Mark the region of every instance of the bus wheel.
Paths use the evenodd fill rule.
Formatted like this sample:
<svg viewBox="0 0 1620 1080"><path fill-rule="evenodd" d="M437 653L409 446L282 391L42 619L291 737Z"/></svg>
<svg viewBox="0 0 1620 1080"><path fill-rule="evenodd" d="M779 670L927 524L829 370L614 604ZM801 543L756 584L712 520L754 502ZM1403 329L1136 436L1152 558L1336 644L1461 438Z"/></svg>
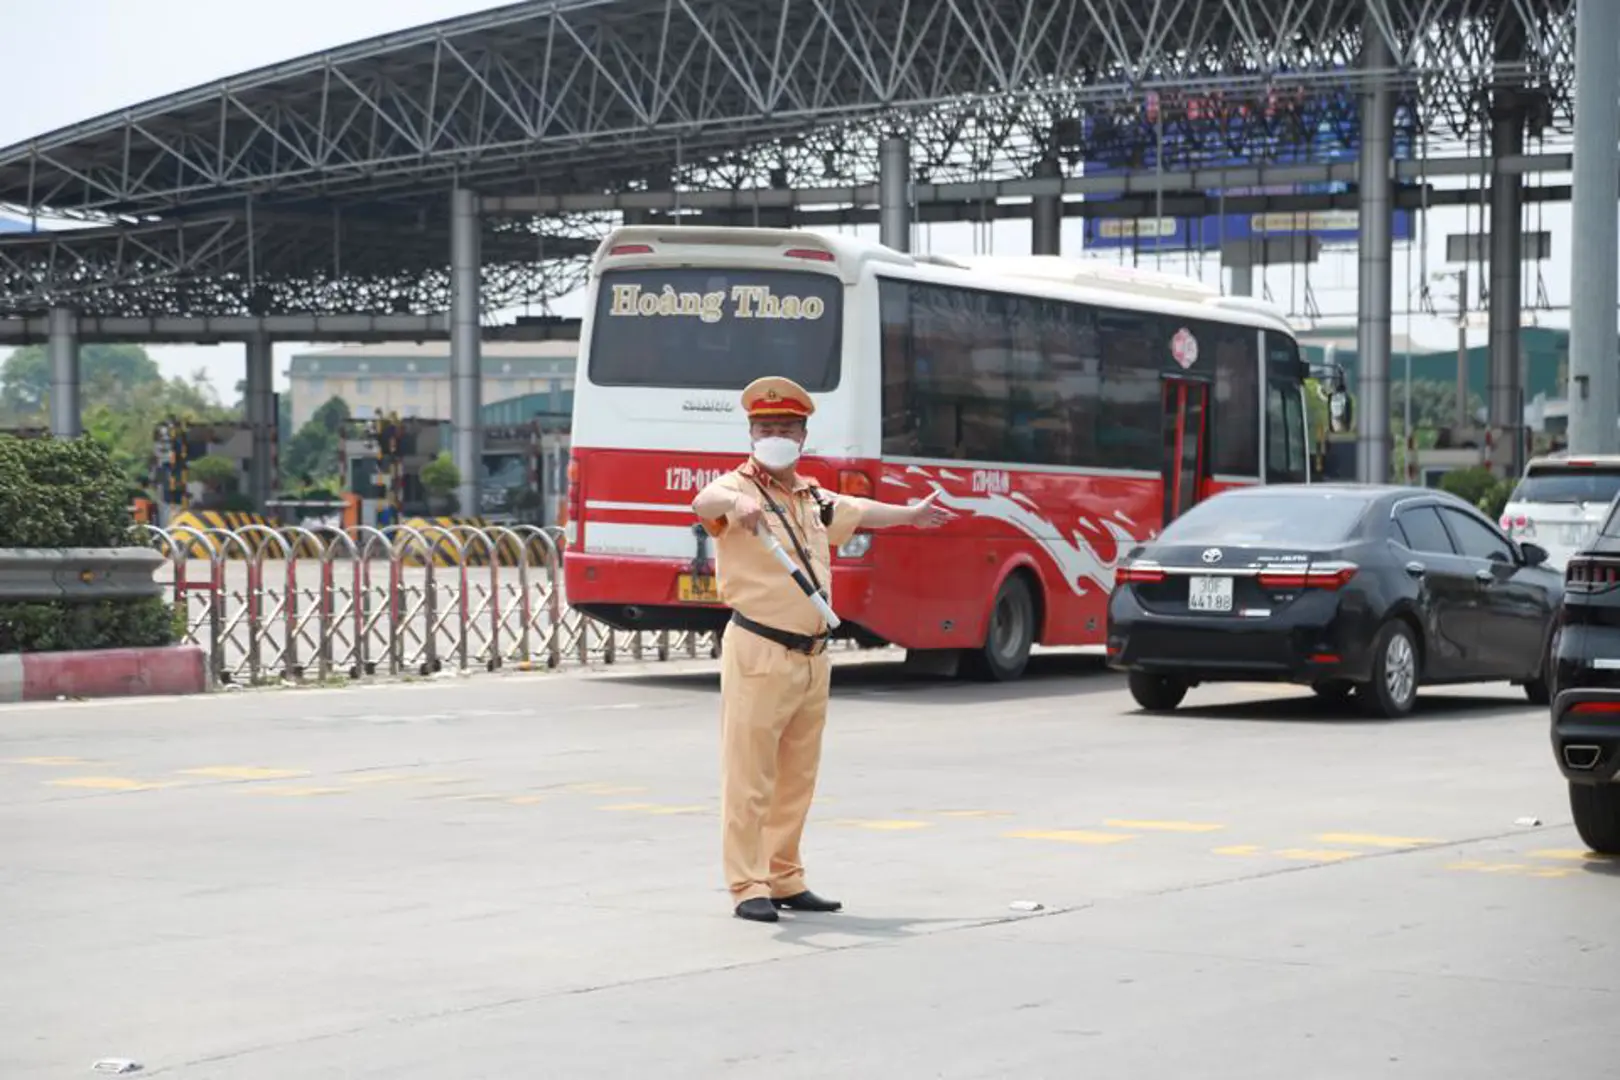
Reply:
<svg viewBox="0 0 1620 1080"><path fill-rule="evenodd" d="M993 681L1011 681L1021 676L1026 667L1035 636L1036 606L1028 580L1023 574L1015 573L1007 578L997 595L986 632L986 640L980 648L966 651L963 657L968 672L977 678Z"/></svg>

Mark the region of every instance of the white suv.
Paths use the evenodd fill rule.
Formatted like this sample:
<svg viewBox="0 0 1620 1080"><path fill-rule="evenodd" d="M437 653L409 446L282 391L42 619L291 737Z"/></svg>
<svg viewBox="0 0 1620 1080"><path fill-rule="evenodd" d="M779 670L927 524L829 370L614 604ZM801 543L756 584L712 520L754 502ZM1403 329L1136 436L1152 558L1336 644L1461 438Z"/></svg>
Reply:
<svg viewBox="0 0 1620 1080"><path fill-rule="evenodd" d="M1610 505L1620 491L1620 455L1578 456L1533 457L1505 506L1500 523L1504 531L1515 540L1533 542L1549 552L1548 566L1562 571L1570 557L1587 545L1604 519Z"/></svg>

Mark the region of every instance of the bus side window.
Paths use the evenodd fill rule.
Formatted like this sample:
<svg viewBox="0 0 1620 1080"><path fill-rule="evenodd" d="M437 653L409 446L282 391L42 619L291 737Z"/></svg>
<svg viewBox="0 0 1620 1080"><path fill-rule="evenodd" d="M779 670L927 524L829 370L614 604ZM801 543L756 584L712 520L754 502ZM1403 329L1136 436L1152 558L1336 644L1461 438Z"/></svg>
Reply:
<svg viewBox="0 0 1620 1080"><path fill-rule="evenodd" d="M1253 328L1222 324L1206 324L1204 331L1214 338L1215 382L1213 408L1211 470L1214 474L1257 478L1260 474L1259 450L1260 360L1258 353L1258 335Z"/></svg>
<svg viewBox="0 0 1620 1080"><path fill-rule="evenodd" d="M884 454L899 456L916 456L919 449L916 412L918 408L912 323L911 288L902 282L879 281L882 385L881 390L882 450Z"/></svg>

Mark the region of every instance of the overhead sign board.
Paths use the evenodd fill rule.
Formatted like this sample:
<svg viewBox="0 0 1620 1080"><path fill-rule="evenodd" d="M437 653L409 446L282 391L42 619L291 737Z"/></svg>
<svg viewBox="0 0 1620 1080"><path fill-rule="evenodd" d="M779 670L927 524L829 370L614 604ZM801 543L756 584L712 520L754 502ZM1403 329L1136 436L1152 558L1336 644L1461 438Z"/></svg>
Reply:
<svg viewBox="0 0 1620 1080"><path fill-rule="evenodd" d="M1233 104L1217 93L1178 96L1172 101L1149 92L1142 108L1128 118L1089 114L1082 123L1085 146L1114 145L1132 148L1131 160L1085 160L1083 173L1090 178L1156 170L1162 159L1164 172L1212 169L1355 162L1360 146L1359 101L1351 92L1285 100L1275 95L1263 105ZM1138 248L1145 251L1213 251L1238 240L1309 236L1324 244L1356 244L1360 213L1354 208L1290 212L1215 214L1198 217L1085 218L1085 239L1087 248ZM1339 182L1271 185L1205 191L1209 197L1350 193L1350 183ZM1398 107L1394 125L1394 159L1405 160L1413 157L1415 118L1409 107ZM1413 212L1395 209L1392 214L1392 240L1403 241L1413 237ZM1087 202L1113 200L1114 195L1087 195ZM1159 123L1161 105L1174 122Z"/></svg>

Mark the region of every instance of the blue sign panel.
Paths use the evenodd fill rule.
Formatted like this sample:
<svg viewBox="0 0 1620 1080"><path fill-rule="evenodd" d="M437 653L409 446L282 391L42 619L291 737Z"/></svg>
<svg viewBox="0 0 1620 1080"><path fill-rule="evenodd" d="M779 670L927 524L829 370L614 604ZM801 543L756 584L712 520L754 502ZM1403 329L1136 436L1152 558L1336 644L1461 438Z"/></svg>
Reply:
<svg viewBox="0 0 1620 1080"><path fill-rule="evenodd" d="M1359 148L1359 108L1353 95L1289 105L1285 113L1274 107L1271 117L1236 115L1234 108L1214 96L1177 98L1175 126L1159 130L1159 96L1150 93L1141 115L1122 122L1112 117L1086 117L1084 124L1087 144L1114 140L1142 148L1138 161L1086 161L1083 173L1090 178L1153 170L1162 155L1165 171L1355 162ZM1357 242L1359 213L1354 208L1293 212L1244 213L1195 217L1085 218L1085 244L1089 248L1153 251L1216 251L1226 241L1309 235L1328 245ZM1352 185L1335 182L1224 188L1226 198L1266 195L1345 194ZM1401 161L1414 157L1415 116L1404 105L1396 110L1393 155ZM1413 237L1413 212L1395 209L1392 214L1392 239L1403 242ZM1112 201L1114 195L1087 195L1086 202ZM1220 197L1222 190L1208 190L1207 196Z"/></svg>

